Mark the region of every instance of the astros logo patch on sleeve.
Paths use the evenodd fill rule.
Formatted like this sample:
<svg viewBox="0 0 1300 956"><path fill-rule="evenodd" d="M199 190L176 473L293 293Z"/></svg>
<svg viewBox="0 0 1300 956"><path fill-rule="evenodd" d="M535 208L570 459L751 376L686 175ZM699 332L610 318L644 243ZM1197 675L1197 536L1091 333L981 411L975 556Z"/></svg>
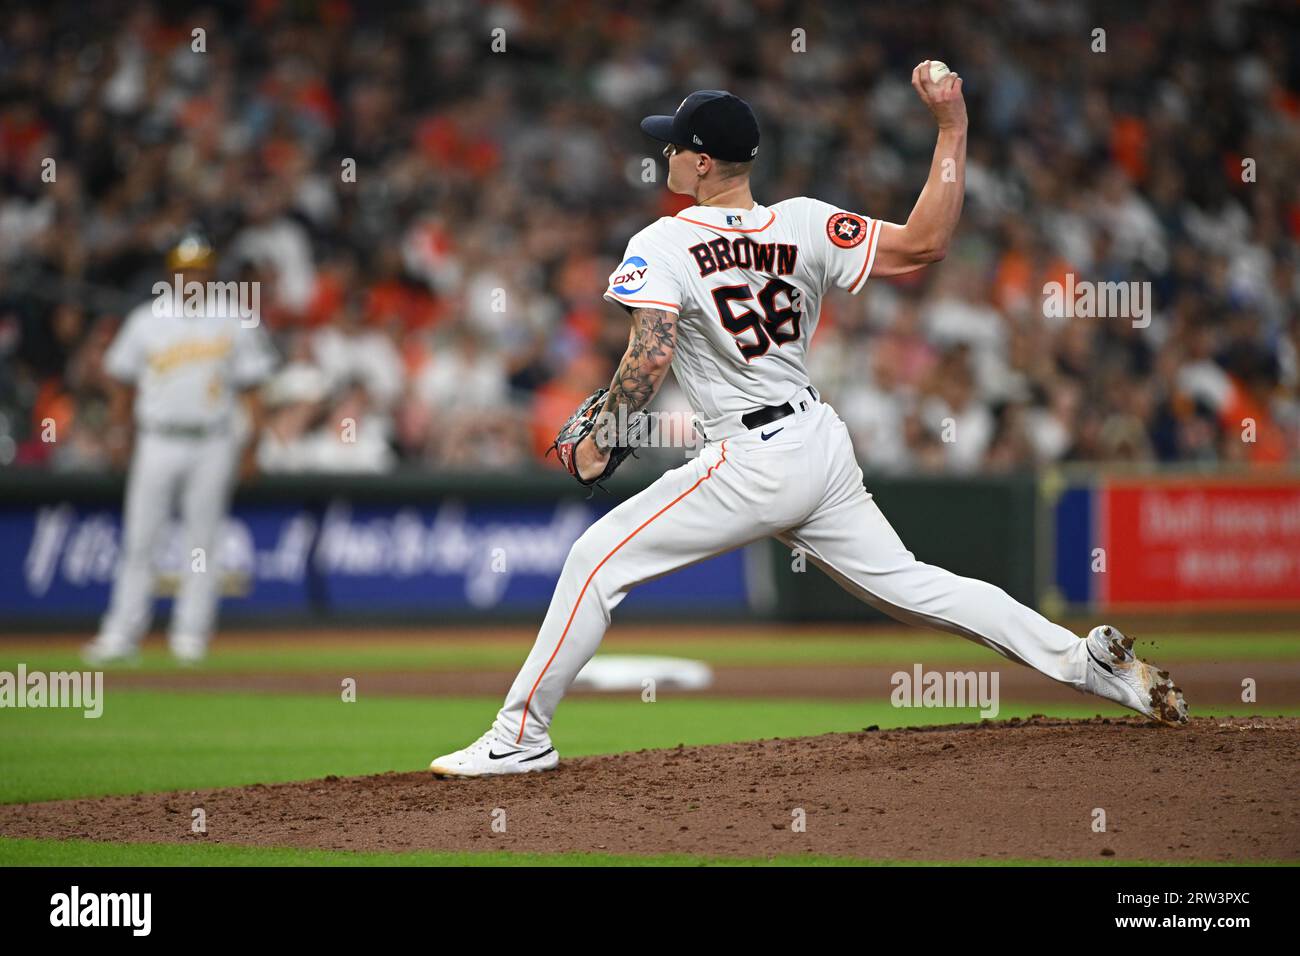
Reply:
<svg viewBox="0 0 1300 956"><path fill-rule="evenodd" d="M862 242L867 233L866 222L862 217L846 212L837 212L828 219L827 226L827 234L833 244L841 248L853 248Z"/></svg>

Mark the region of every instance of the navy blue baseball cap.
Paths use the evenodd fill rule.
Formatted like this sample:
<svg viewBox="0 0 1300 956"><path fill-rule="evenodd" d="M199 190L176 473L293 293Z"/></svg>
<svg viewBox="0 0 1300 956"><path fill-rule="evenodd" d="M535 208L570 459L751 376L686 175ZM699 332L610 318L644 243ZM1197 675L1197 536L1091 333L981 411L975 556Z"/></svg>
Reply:
<svg viewBox="0 0 1300 956"><path fill-rule="evenodd" d="M704 90L692 93L683 100L674 115L654 115L641 120L641 130L655 139L731 162L748 162L756 157L759 141L759 127L753 111L745 101L726 91Z"/></svg>

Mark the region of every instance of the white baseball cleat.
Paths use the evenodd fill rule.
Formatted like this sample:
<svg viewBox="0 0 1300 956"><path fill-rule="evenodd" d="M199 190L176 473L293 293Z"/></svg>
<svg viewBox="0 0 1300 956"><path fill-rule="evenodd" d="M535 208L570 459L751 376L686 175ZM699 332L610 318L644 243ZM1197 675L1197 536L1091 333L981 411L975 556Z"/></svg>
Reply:
<svg viewBox="0 0 1300 956"><path fill-rule="evenodd" d="M183 666L196 666L205 660L207 650L207 640L201 637L186 635L176 635L169 637L168 644L171 655L177 663Z"/></svg>
<svg viewBox="0 0 1300 956"><path fill-rule="evenodd" d="M115 663L134 662L137 656L137 649L132 643L112 635L101 634L81 649L81 657L84 662L93 666L98 666Z"/></svg>
<svg viewBox="0 0 1300 956"><path fill-rule="evenodd" d="M556 769L560 757L552 745L525 747L504 741L490 730L475 742L463 749L438 758L431 762L430 769L436 777L473 777L527 773Z"/></svg>
<svg viewBox="0 0 1300 956"><path fill-rule="evenodd" d="M1122 705L1162 723L1173 725L1184 724L1188 722L1188 707L1181 688L1174 685L1169 673L1137 659L1132 650L1134 641L1112 626L1102 625L1092 629L1085 639L1089 658L1085 680L1087 689L1094 694Z"/></svg>

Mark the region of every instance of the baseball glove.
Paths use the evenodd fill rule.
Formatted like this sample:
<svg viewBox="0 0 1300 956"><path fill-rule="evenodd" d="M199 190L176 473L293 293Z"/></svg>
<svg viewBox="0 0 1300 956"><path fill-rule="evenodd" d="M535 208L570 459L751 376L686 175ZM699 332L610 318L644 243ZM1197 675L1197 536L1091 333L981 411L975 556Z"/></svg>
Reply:
<svg viewBox="0 0 1300 956"><path fill-rule="evenodd" d="M584 400L578 408L563 425L548 453L555 451L564 469L581 484L587 487L598 485L612 475L627 457L634 454L632 439L639 434L644 422L644 412L638 412L629 417L623 434L608 436L618 439L618 443L612 446L607 464L601 474L589 480L579 475L576 459L577 445L598 427L597 417L603 408L609 389L602 387ZM600 423L600 427L613 427L614 423Z"/></svg>

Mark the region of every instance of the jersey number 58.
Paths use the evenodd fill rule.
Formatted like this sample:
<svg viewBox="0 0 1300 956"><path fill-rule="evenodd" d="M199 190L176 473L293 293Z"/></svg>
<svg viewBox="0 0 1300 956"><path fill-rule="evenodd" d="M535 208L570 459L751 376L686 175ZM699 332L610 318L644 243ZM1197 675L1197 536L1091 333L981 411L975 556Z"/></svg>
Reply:
<svg viewBox="0 0 1300 956"><path fill-rule="evenodd" d="M800 292L795 286L773 277L756 296L762 311L761 315L749 306L739 304L755 298L749 285L735 285L716 288L712 293L723 327L735 337L737 346L747 362L766 353L773 342L779 346L797 340L800 335L801 310L799 306ZM785 306L778 305L778 300L784 294ZM752 332L752 338L741 339L746 332ZM738 305L741 311L737 313L734 305Z"/></svg>

